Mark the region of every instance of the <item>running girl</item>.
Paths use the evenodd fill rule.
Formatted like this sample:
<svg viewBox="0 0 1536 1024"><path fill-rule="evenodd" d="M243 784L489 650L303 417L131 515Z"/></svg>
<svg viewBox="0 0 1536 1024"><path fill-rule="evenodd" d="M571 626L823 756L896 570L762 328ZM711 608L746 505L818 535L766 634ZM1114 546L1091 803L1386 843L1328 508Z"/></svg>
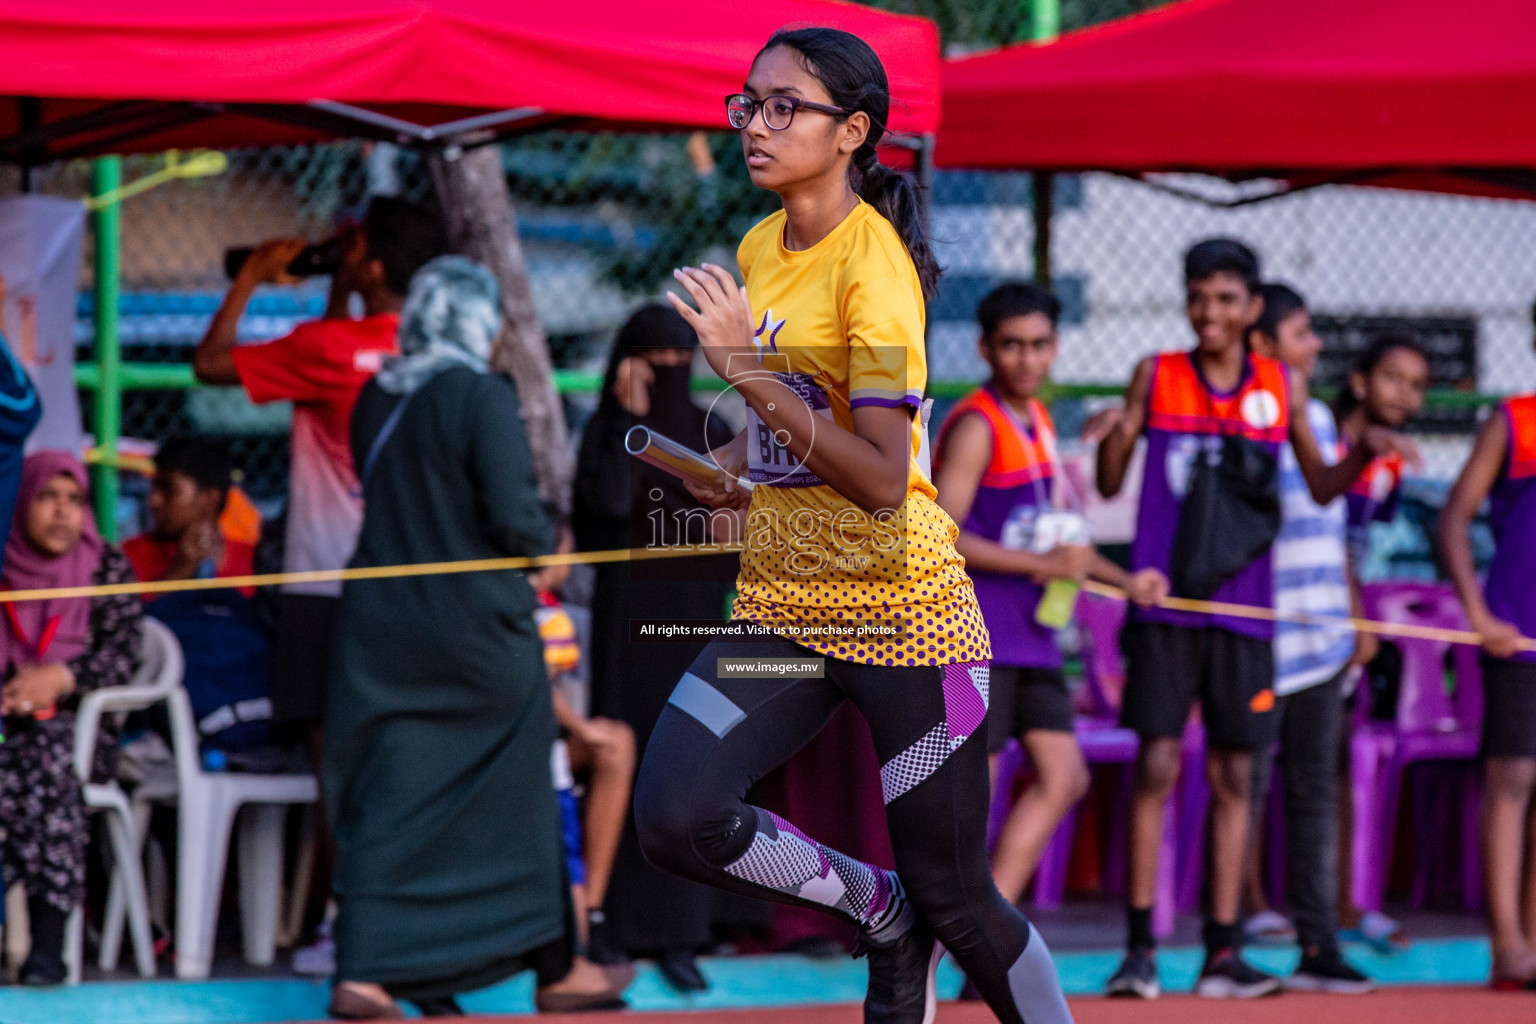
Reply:
<svg viewBox="0 0 1536 1024"><path fill-rule="evenodd" d="M988 636L954 541L957 532L916 460L922 435L916 414L926 382L923 306L940 273L920 224L915 187L875 159L891 105L886 73L869 45L844 31L813 28L778 32L757 56L742 92L725 100L754 183L779 194L784 207L748 232L737 253L746 288L716 265L675 272L699 309L673 297L679 312L694 326L711 365L749 403L749 428L715 455L728 479L747 471L754 483L734 617L771 630L768 639L708 645L682 678L652 736L637 785L636 816L641 845L652 862L684 876L749 895L822 908L854 922L871 963L865 1022L914 1024L932 1020L935 937L951 951L1002 1022L1049 1024L1071 1020L1043 940L991 883L985 849ZM743 799L749 785L807 743L846 698L855 703L872 727L898 872L853 861ZM737 660L803 666L766 679L730 671ZM747 504L730 483L694 494L717 506Z"/></svg>

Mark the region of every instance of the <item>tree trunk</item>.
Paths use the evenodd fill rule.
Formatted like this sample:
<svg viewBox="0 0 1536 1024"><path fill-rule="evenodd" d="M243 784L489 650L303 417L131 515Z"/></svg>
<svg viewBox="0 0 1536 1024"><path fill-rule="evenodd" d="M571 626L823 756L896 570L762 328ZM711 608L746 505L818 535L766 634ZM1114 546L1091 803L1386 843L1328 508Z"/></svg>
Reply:
<svg viewBox="0 0 1536 1024"><path fill-rule="evenodd" d="M434 183L447 226L450 249L487 265L500 281L505 326L492 352L492 368L510 374L516 383L544 504L563 519L569 515L574 468L560 399L554 384L546 336L536 313L525 258L519 241L515 216L497 145L485 145L459 152L454 159L437 152L430 160Z"/></svg>

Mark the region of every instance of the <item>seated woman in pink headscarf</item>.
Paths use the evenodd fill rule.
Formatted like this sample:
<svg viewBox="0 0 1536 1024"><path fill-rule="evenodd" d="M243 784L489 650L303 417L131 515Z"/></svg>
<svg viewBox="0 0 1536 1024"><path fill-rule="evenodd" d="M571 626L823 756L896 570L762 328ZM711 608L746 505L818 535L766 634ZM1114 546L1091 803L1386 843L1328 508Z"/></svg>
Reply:
<svg viewBox="0 0 1536 1024"><path fill-rule="evenodd" d="M62 950L66 917L83 900L88 824L73 758L74 709L85 691L129 683L137 665L141 641L139 596L129 595L34 600L0 605L0 660L4 681L0 697L5 742L0 743L0 860L6 885L20 881L26 890L32 949L19 974L23 984L53 985L65 980ZM85 468L72 454L49 451L28 456L24 464L16 508L7 539L0 585L7 592L134 582L133 570L119 548L100 539L90 509ZM105 730L92 764L95 777L110 776L115 764L116 734Z"/></svg>

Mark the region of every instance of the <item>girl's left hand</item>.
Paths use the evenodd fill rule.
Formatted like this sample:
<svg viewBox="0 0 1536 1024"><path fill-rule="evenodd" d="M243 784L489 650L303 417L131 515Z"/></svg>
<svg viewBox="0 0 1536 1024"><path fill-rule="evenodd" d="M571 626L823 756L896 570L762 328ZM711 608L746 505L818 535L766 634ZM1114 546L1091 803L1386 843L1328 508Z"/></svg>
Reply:
<svg viewBox="0 0 1536 1024"><path fill-rule="evenodd" d="M716 265L706 263L700 268L685 267L674 271L674 276L683 286L698 306L697 311L673 292L666 296L680 314L695 330L711 368L727 382L756 368L758 363L752 341L756 327L744 287L737 285L730 273ZM743 354L752 355L750 360L738 358ZM739 356L733 364L732 355Z"/></svg>

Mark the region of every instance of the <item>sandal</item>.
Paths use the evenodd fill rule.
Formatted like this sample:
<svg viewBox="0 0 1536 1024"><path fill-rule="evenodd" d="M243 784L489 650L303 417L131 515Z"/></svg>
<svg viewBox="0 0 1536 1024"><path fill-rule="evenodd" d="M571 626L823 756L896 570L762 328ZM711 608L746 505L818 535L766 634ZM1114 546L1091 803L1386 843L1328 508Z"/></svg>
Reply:
<svg viewBox="0 0 1536 1024"><path fill-rule="evenodd" d="M392 1020L405 1019L405 1013L397 1002L382 1003L356 991L343 984L334 986L327 1013L333 1019L349 1021Z"/></svg>
<svg viewBox="0 0 1536 1024"><path fill-rule="evenodd" d="M410 1000L424 1017L440 1017L465 1016L464 1012L452 996L427 999Z"/></svg>
<svg viewBox="0 0 1536 1024"><path fill-rule="evenodd" d="M1496 992L1536 992L1536 975L1529 978L1523 979L1516 977L1493 977L1490 981L1490 987Z"/></svg>
<svg viewBox="0 0 1536 1024"><path fill-rule="evenodd" d="M601 992L570 992L558 993L536 992L535 997L536 1008L539 1013L565 1014L626 1009L628 1005L615 989Z"/></svg>

